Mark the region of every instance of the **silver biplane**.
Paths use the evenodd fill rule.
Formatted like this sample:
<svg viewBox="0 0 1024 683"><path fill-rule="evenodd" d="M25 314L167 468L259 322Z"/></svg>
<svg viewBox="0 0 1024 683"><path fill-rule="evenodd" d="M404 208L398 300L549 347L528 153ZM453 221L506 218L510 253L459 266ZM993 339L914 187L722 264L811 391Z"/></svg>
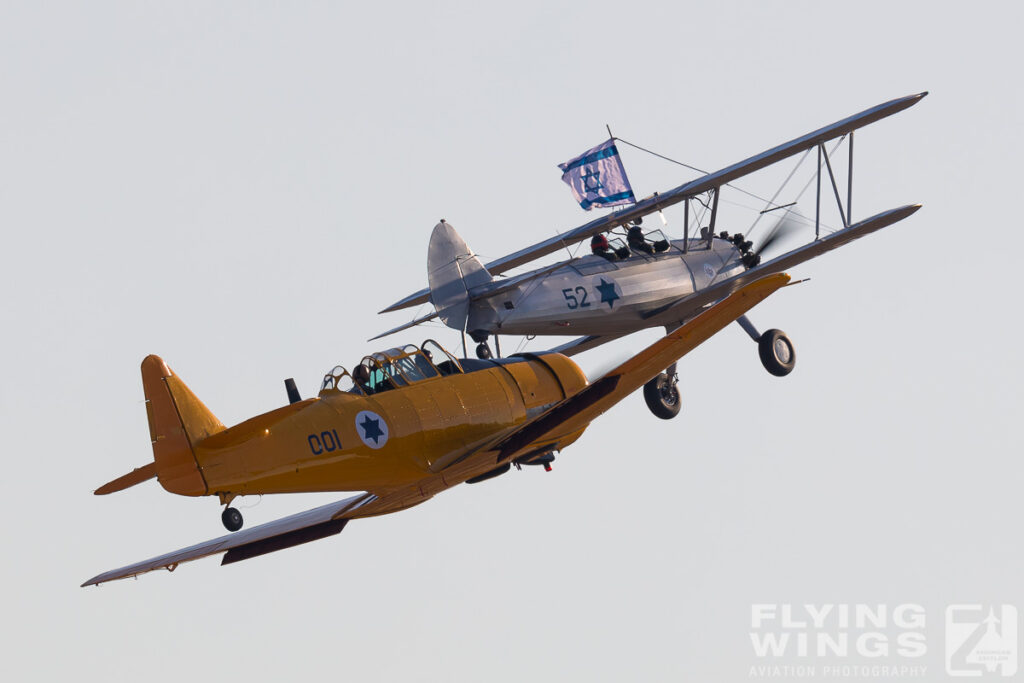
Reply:
<svg viewBox="0 0 1024 683"><path fill-rule="evenodd" d="M428 286L381 310L381 314L431 302L435 310L375 337L382 337L436 318L478 342L477 357L491 357L488 337L500 335L582 335L554 350L570 356L644 328L663 327L670 332L745 285L773 273L778 273L911 216L921 205L902 206L854 223L849 219L852 203L853 131L912 106L928 94L924 92L886 102L663 193L657 193L639 202L484 265L450 224L442 220L433 230L428 249ZM744 176L816 147L818 158L814 240L762 263L761 254L773 237L766 238L757 249L742 234L716 233L721 188ZM737 321L758 345L761 362L772 375L783 376L792 371L796 357L792 341L779 329L760 332L745 315ZM644 386L645 399L653 414L668 420L680 411L678 380L674 365ZM608 249L553 264L510 278L495 277L570 245L606 234L614 236ZM684 238L670 241L659 230L642 233L642 218L684 202ZM830 181L843 227L823 236L820 218L823 176ZM845 206L825 143L845 139L849 147ZM690 226L691 201L707 207L707 224ZM629 228L632 240L626 245L612 231ZM767 211L789 207L770 202ZM785 228L785 218L775 228Z"/></svg>

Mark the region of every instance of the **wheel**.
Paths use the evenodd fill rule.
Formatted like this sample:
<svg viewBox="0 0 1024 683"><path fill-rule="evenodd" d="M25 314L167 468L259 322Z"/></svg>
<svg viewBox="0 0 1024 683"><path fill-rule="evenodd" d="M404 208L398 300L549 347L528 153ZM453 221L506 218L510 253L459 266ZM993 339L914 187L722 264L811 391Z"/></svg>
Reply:
<svg viewBox="0 0 1024 683"><path fill-rule="evenodd" d="M680 412L681 404L677 383L674 379L665 373L662 373L644 385L643 392L645 401L653 414L662 419L670 419L674 417Z"/></svg>
<svg viewBox="0 0 1024 683"><path fill-rule="evenodd" d="M795 350L791 341L785 333L777 329L770 329L763 333L758 341L759 354L762 363L766 370L773 375L781 377L789 374L794 369L796 358Z"/></svg>
<svg viewBox="0 0 1024 683"><path fill-rule="evenodd" d="M222 523L228 531L235 532L242 528L243 524L243 517L239 510L231 507L226 507L222 513Z"/></svg>
<svg viewBox="0 0 1024 683"><path fill-rule="evenodd" d="M493 356L489 347L486 342L481 342L476 348L476 354L479 359L489 359Z"/></svg>

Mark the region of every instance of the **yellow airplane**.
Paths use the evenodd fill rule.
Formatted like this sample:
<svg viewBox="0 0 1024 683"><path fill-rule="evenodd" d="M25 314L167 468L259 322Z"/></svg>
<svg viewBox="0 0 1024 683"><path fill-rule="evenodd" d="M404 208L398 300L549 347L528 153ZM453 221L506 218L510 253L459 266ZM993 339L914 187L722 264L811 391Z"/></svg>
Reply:
<svg viewBox="0 0 1024 683"><path fill-rule="evenodd" d="M787 274L775 274L741 285L691 320L592 383L572 360L558 353L527 354L499 360L457 359L433 341L378 353L364 359L351 375L339 365L326 376L319 397L301 400L290 386L291 404L226 428L158 356L148 356L141 366L154 461L97 489L96 495L110 494L156 477L166 491L185 496L217 495L226 506L238 495L361 490L362 494L242 531L241 514L227 506L221 519L232 534L101 574L81 585L94 585L163 568L173 571L180 563L226 551L224 565L339 533L350 519L386 514L412 507L455 485L482 481L524 464L549 466L554 454L577 440L589 423L791 280Z"/></svg>

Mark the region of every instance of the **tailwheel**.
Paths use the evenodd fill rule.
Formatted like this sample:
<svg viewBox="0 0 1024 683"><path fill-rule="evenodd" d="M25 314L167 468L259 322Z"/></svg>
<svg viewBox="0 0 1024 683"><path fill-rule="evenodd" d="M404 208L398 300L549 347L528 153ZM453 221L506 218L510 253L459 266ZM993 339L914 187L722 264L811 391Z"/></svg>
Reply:
<svg viewBox="0 0 1024 683"><path fill-rule="evenodd" d="M675 374L662 373L644 385L643 390L644 398L649 408L654 415L662 419L670 419L678 415L681 409L681 402L678 387L678 381Z"/></svg>
<svg viewBox="0 0 1024 683"><path fill-rule="evenodd" d="M769 329L758 338L758 345L761 362L767 371L773 375L781 377L789 374L794 369L796 358L795 350L791 341L785 333L777 329Z"/></svg>
<svg viewBox="0 0 1024 683"><path fill-rule="evenodd" d="M228 531L233 532L240 530L242 527L244 522L243 517L238 509L230 507L226 507L223 511L221 516L223 524Z"/></svg>

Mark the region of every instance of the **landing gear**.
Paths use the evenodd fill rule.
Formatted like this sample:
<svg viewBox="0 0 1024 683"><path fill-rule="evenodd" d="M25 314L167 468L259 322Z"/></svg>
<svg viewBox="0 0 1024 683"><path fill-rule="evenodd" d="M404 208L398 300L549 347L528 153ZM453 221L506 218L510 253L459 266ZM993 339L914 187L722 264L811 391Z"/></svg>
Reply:
<svg viewBox="0 0 1024 683"><path fill-rule="evenodd" d="M796 359L795 350L791 341L785 333L777 329L769 329L760 336L758 340L759 355L762 363L766 370L773 375L780 377L788 375L794 368Z"/></svg>
<svg viewBox="0 0 1024 683"><path fill-rule="evenodd" d="M736 320L752 340L758 344L759 354L762 364L770 374L780 377L788 375L795 366L796 356L794 347L790 339L783 331L776 329L770 329L761 334L746 316L742 316Z"/></svg>
<svg viewBox="0 0 1024 683"><path fill-rule="evenodd" d="M242 514L236 508L226 507L223 511L221 516L222 522L226 529L231 532L235 532L242 528L244 522Z"/></svg>
<svg viewBox="0 0 1024 683"><path fill-rule="evenodd" d="M678 387L678 377L675 371L675 364L643 386L643 395L648 407L655 416L662 419L672 419L681 411L681 402Z"/></svg>
<svg viewBox="0 0 1024 683"><path fill-rule="evenodd" d="M477 343L476 354L479 359L487 360L494 357L488 344L489 334L487 331L480 329L475 329L468 332L473 341ZM494 337L497 345L497 336ZM498 351L500 357L500 345Z"/></svg>

